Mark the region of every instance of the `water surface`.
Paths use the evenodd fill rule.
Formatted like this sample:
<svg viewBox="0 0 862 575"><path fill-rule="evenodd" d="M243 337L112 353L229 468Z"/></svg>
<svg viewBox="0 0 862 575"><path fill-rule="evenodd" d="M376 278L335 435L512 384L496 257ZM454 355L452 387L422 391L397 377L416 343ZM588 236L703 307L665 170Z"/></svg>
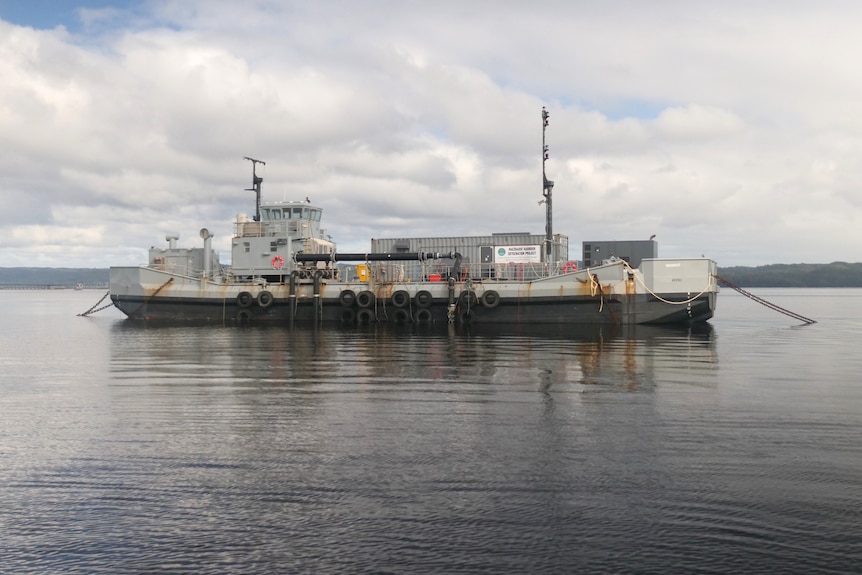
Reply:
<svg viewBox="0 0 862 575"><path fill-rule="evenodd" d="M725 290L712 326L703 329L595 328L561 332L541 330L355 329L324 330L210 326L142 327L125 322L115 309L77 318L103 294L87 291L0 292L0 367L4 371L0 391L0 519L3 573L559 573L582 572L691 573L857 573L862 562L862 393L859 381L862 359L856 349L862 333L862 290L756 290L759 296L819 321L807 327Z"/></svg>

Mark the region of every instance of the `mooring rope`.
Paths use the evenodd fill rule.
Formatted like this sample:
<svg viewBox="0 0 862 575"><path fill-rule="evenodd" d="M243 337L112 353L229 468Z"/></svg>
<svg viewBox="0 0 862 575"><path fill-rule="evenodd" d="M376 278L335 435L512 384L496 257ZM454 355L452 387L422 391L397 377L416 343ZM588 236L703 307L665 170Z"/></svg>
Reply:
<svg viewBox="0 0 862 575"><path fill-rule="evenodd" d="M807 324L812 324L817 323L817 321L795 313L770 302L759 297L735 285L729 281L717 275L713 275L717 280L732 289L756 302L761 304L769 308L799 320Z"/></svg>
<svg viewBox="0 0 862 575"><path fill-rule="evenodd" d="M623 260L623 264L629 269L640 284L648 293L663 303L674 305L686 305L696 300L709 290L711 286L711 282L708 280L706 287L701 292L694 296L682 301L671 301L663 298L651 290L643 281L634 268L627 262Z"/></svg>
<svg viewBox="0 0 862 575"><path fill-rule="evenodd" d="M589 268L587 268L587 272L590 278L591 296L595 297L598 292L599 296L600 302L599 313L603 312L604 296L601 285L596 274L591 274Z"/></svg>

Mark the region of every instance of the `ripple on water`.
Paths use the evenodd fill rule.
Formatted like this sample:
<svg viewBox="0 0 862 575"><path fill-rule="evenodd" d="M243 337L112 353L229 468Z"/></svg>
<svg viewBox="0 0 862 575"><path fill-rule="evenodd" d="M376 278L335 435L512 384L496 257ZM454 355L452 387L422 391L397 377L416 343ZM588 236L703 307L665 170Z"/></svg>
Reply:
<svg viewBox="0 0 862 575"><path fill-rule="evenodd" d="M740 314L710 331L582 329L578 334L383 330L290 331L281 329L145 328L89 322L74 327L88 337L63 337L62 321L47 335L30 326L25 336L63 344L68 374L33 350L30 360L0 352L8 377L1 400L3 444L0 448L0 522L4 529L2 571L78 573L421 572L854 573L862 560L860 465L859 356L845 335L862 333L849 323L798 329Z"/></svg>

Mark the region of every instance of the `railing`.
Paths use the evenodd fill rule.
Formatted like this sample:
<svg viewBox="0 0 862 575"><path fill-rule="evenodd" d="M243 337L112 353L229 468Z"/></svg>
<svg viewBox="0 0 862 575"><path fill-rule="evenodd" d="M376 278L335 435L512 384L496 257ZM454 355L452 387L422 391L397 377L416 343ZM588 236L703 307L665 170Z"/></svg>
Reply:
<svg viewBox="0 0 862 575"><path fill-rule="evenodd" d="M505 263L501 264L483 263L462 263L459 268L458 279L463 280L469 279L488 282L503 281L531 281L563 274L574 270L573 264L562 262L556 264L534 263ZM425 262L409 261L366 262L364 264L371 279L380 283L392 283L430 281L446 281L454 272L454 265L451 261L443 262L430 260ZM152 263L146 267L155 270L197 279L203 276L204 271L195 267L162 263ZM342 273L342 278L349 282L359 278L355 266L348 266L347 274ZM274 271L268 267L261 267L259 271L252 271L243 275L271 275ZM223 268L214 268L209 276L211 280L222 276Z"/></svg>
<svg viewBox="0 0 862 575"><path fill-rule="evenodd" d="M458 276L460 280L472 279L491 282L498 281L531 281L562 274L574 270L573 265L562 262L558 264L532 263L506 263L502 264L480 263L460 264ZM422 262L406 261L404 262L372 262L366 264L371 278L381 283L428 281L444 281L453 274L454 264L429 261Z"/></svg>
<svg viewBox="0 0 862 575"><path fill-rule="evenodd" d="M234 228L234 235L239 238L246 237L284 237L299 238L312 237L311 223L305 220L279 220L281 221L245 222L236 222Z"/></svg>
<svg viewBox="0 0 862 575"><path fill-rule="evenodd" d="M164 263L149 263L146 267L150 269L158 271L194 279L199 279L205 277L205 270L197 267L179 265ZM206 279L212 280L223 275L224 266L215 266L211 269Z"/></svg>

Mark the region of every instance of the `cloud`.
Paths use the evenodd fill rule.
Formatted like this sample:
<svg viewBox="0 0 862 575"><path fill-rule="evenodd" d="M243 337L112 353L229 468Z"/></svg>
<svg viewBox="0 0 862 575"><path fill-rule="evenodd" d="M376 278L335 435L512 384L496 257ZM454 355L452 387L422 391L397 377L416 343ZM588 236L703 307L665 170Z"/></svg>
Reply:
<svg viewBox="0 0 862 575"><path fill-rule="evenodd" d="M0 265L91 266L139 264L167 232L180 232L186 245L195 243L200 226L213 230L215 248L228 256L234 215L253 211L248 155L262 160L265 199L311 198L326 210L324 223L343 251L365 251L371 237L483 234L514 229L542 233L546 219L541 200L542 105L550 110L548 177L554 180L554 230L569 235L573 254L582 240L645 238L657 233L662 256L712 255L723 265L860 259L853 230L862 220L857 153L862 135L859 95L862 85L852 58L862 43L852 26L862 8L853 3L787 4L780 9L734 1L717 5L676 2L552 3L537 7L518 2L440 2L430 5L389 1L299 3L158 0L127 8L121 5L77 12L80 24L37 29L0 21Z"/></svg>
<svg viewBox="0 0 862 575"><path fill-rule="evenodd" d="M683 107L671 107L664 110L659 114L654 123L655 129L659 132L659 136L673 139L703 142L716 138L724 138L736 135L742 132L745 127L744 122L731 112L721 109L697 105L691 105Z"/></svg>

